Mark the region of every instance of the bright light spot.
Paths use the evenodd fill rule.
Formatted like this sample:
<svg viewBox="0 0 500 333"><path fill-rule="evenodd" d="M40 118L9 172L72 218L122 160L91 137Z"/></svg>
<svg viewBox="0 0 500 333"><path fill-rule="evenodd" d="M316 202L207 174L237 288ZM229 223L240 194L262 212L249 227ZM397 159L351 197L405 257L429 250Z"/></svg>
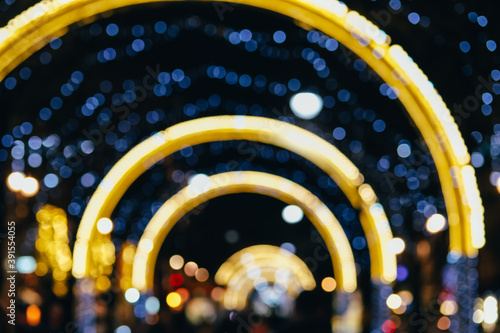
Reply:
<svg viewBox="0 0 500 333"><path fill-rule="evenodd" d="M398 309L402 304L402 300L400 296L396 294L392 294L387 298L386 302L387 306L391 309Z"/></svg>
<svg viewBox="0 0 500 333"><path fill-rule="evenodd" d="M112 221L108 218L102 218L98 221L97 226L97 228L100 233L105 235L110 233L113 229L113 225Z"/></svg>
<svg viewBox="0 0 500 333"><path fill-rule="evenodd" d="M482 310L478 309L473 313L473 319L474 323L479 324L483 322L484 318L484 312Z"/></svg>
<svg viewBox="0 0 500 333"><path fill-rule="evenodd" d="M196 272L198 269L198 265L194 262L188 262L184 267L184 271L187 276L191 277L195 276Z"/></svg>
<svg viewBox="0 0 500 333"><path fill-rule="evenodd" d="M140 293L137 289L133 288L129 288L125 293L125 299L130 303L134 303L138 301L140 297Z"/></svg>
<svg viewBox="0 0 500 333"><path fill-rule="evenodd" d="M441 304L440 309L441 313L446 316L450 316L453 315L457 312L458 308L457 304L455 301L451 300L446 300Z"/></svg>
<svg viewBox="0 0 500 333"><path fill-rule="evenodd" d="M284 221L290 224L294 224L300 222L302 219L304 215L302 210L300 207L293 205L288 205L283 209L282 213L282 217Z"/></svg>
<svg viewBox="0 0 500 333"><path fill-rule="evenodd" d="M41 317L41 313L40 308L36 305L29 305L26 311L26 319L27 323L31 326L36 326L40 323Z"/></svg>
<svg viewBox="0 0 500 333"><path fill-rule="evenodd" d="M492 296L488 296L484 301L484 323L489 324L494 324L498 319L498 302L496 298Z"/></svg>
<svg viewBox="0 0 500 333"><path fill-rule="evenodd" d="M211 185L211 181L208 175L204 174L197 174L189 178L188 183L188 184L190 188L194 193L199 194L206 192L210 187Z"/></svg>
<svg viewBox="0 0 500 333"><path fill-rule="evenodd" d="M174 255L170 258L169 263L172 269L176 270L180 270L184 265L184 260L182 256L178 255Z"/></svg>
<svg viewBox="0 0 500 333"><path fill-rule="evenodd" d="M157 297L151 296L146 300L145 305L146 311L150 314L155 314L159 312L160 308L160 302Z"/></svg>
<svg viewBox="0 0 500 333"><path fill-rule="evenodd" d="M388 248L388 251L393 254L399 254L403 252L405 248L405 242L400 238L394 238L387 244Z"/></svg>
<svg viewBox="0 0 500 333"><path fill-rule="evenodd" d="M238 129L244 129L246 125L246 118L243 116L236 116L234 119L233 123L235 128Z"/></svg>
<svg viewBox="0 0 500 333"><path fill-rule="evenodd" d="M428 232L433 234L443 230L446 225L446 220L444 216L440 214L432 214L434 215L430 216L426 222L426 228Z"/></svg>
<svg viewBox="0 0 500 333"><path fill-rule="evenodd" d="M497 180L497 185L496 183L497 190L500 194L500 176Z"/></svg>
<svg viewBox="0 0 500 333"><path fill-rule="evenodd" d="M334 291L337 285L337 284L334 278L332 277L327 277L322 280L321 285L322 289L327 292L331 292Z"/></svg>
<svg viewBox="0 0 500 333"><path fill-rule="evenodd" d="M167 305L171 307L172 308L176 308L180 306L182 302L182 299L179 293L175 292L172 292L168 294L166 298Z"/></svg>
<svg viewBox="0 0 500 333"><path fill-rule="evenodd" d="M115 333L131 333L131 329L127 326L125 325L123 325L119 327L115 330Z"/></svg>
<svg viewBox="0 0 500 333"><path fill-rule="evenodd" d="M296 93L290 100L290 106L294 114L298 117L304 119L312 119L316 117L321 111L323 107L323 101L321 97L316 94L312 93Z"/></svg>
<svg viewBox="0 0 500 333"><path fill-rule="evenodd" d="M38 192L39 188L39 186L38 182L35 178L31 177L27 177L23 179L22 185L21 192L26 196L30 197L34 195Z"/></svg>
<svg viewBox="0 0 500 333"><path fill-rule="evenodd" d="M262 272L260 268L261 267L256 266L252 266L248 268L247 271L246 275L251 279L255 279L254 280L260 277Z"/></svg>
<svg viewBox="0 0 500 333"><path fill-rule="evenodd" d="M25 274L29 274L34 272L37 266L36 260L31 256L22 256L17 258L16 263L16 268L19 273Z"/></svg>
<svg viewBox="0 0 500 333"><path fill-rule="evenodd" d="M23 173L18 172L14 172L9 175L7 180L7 184L10 190L16 192L21 190L22 189L25 177Z"/></svg>
<svg viewBox="0 0 500 333"><path fill-rule="evenodd" d="M200 282L204 282L209 279L209 274L208 270L204 268L201 268L196 271L195 276L196 280Z"/></svg>

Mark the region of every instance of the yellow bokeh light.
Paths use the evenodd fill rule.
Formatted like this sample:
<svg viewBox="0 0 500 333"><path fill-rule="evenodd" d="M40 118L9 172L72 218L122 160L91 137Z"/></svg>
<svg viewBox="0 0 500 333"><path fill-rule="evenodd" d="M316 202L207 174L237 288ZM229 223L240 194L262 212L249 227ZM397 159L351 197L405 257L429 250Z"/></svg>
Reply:
<svg viewBox="0 0 500 333"><path fill-rule="evenodd" d="M65 282L57 281L53 284L52 290L56 296L61 297L65 296L67 294L68 290L67 284Z"/></svg>
<svg viewBox="0 0 500 333"><path fill-rule="evenodd" d="M172 292L167 295L166 300L167 305L172 308L176 308L180 306L182 302L182 299L180 294L176 292Z"/></svg>
<svg viewBox="0 0 500 333"><path fill-rule="evenodd" d="M440 311L443 315L448 316L454 315L457 311L458 310L458 306L456 302L452 300L447 300L443 302L440 307Z"/></svg>
<svg viewBox="0 0 500 333"><path fill-rule="evenodd" d="M428 232L433 234L443 230L446 225L446 220L444 216L440 214L434 214L426 220L426 229Z"/></svg>
<svg viewBox="0 0 500 333"><path fill-rule="evenodd" d="M98 290L99 291L103 292L109 290L110 286L111 288L111 283L109 278L106 276L101 276L97 278L96 283L96 287Z"/></svg>
<svg viewBox="0 0 500 333"><path fill-rule="evenodd" d="M174 255L170 258L169 263L172 269L176 270L180 270L184 265L184 260L182 256L178 255Z"/></svg>
<svg viewBox="0 0 500 333"><path fill-rule="evenodd" d="M500 177L498 177L497 182L497 186L496 184L497 190L500 194Z"/></svg>
<svg viewBox="0 0 500 333"><path fill-rule="evenodd" d="M387 306L391 309L398 309L402 304L402 300L400 296L396 294L392 294L387 298L386 302Z"/></svg>
<svg viewBox="0 0 500 333"><path fill-rule="evenodd" d="M48 270L48 266L43 262L38 262L35 270L35 274L38 276L43 276L47 274Z"/></svg>
<svg viewBox="0 0 500 333"><path fill-rule="evenodd" d="M331 292L334 291L337 285L337 284L334 278L332 277L327 277L322 280L321 285L322 289L327 292Z"/></svg>

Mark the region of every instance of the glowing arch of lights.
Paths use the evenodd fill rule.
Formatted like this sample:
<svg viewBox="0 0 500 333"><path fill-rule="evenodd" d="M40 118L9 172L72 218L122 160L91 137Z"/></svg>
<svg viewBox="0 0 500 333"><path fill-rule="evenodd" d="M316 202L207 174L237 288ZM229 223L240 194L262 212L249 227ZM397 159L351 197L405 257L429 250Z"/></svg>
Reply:
<svg viewBox="0 0 500 333"><path fill-rule="evenodd" d="M437 168L447 209L450 235L450 250L472 256L485 244L483 215L484 211L478 189L474 170L469 164L470 157L458 127L442 99L426 76L399 45L390 45L390 39L386 33L355 11L350 11L342 1L333 0L230 0L233 2L258 7L283 14L311 27L318 29L336 39L355 53L377 72L381 78L393 88L426 142ZM8 25L0 30L0 80L32 54L48 43L52 37L63 35L71 24L117 8L138 4L171 1L176 0L46 0L37 4L10 21ZM83 272L76 270L76 275L81 276Z"/></svg>
<svg viewBox="0 0 500 333"><path fill-rule="evenodd" d="M139 290L151 291L153 287L155 265L159 251L167 235L180 218L193 208L213 198L234 193L257 193L273 197L283 201L300 207L319 232L325 242L331 257L335 274L340 289L347 292L353 292L356 288L356 271L354 259L349 242L339 222L327 207L313 194L301 186L291 181L281 177L261 172L239 171L214 175L205 180L198 183L194 182L167 200L155 214L146 228L138 244L133 266L132 285ZM304 280L309 280L307 286L314 288L307 276L307 267L297 256L291 256L284 260L280 247L267 246L254 248L245 252L255 256L255 261L265 258L273 258L278 266L280 262L289 264L296 274ZM218 283L223 284L228 283L226 274L230 274L229 263L233 269L239 267L233 263L234 257L219 274L216 278ZM267 260L268 264L272 265L272 261ZM264 250L270 250L267 254Z"/></svg>
<svg viewBox="0 0 500 333"><path fill-rule="evenodd" d="M261 283L275 283L281 285L283 290L285 290L293 297L297 296L302 290L313 290L316 285L313 275L304 262L298 257L292 253L279 247L270 245L255 245L241 250L235 253L220 266L215 276L215 281L220 285L227 286L223 301L224 306L229 310L240 310L245 308L249 294ZM256 275L252 270L258 270Z"/></svg>
<svg viewBox="0 0 500 333"><path fill-rule="evenodd" d="M274 145L291 151L309 160L331 176L348 198L354 207L361 210L360 219L366 236L370 254L372 279L376 282L390 283L396 279L396 257L387 246L392 238L392 233L384 211L373 190L369 185L363 183L363 176L350 160L331 144L312 133L289 123L266 118L249 116L216 116L196 119L180 123L154 135L137 145L115 164L103 180L89 202L82 218L77 234L74 250L73 275L78 278L88 275L90 265L89 246L96 231L96 224L99 219L110 216L122 196L132 183L143 173L156 163L184 147L215 141L234 140L249 140Z"/></svg>

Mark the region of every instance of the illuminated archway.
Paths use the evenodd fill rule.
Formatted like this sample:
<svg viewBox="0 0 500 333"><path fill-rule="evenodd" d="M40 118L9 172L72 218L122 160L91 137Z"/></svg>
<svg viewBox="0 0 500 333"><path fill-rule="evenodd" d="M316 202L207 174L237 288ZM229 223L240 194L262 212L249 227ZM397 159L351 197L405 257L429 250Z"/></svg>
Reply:
<svg viewBox="0 0 500 333"><path fill-rule="evenodd" d="M301 186L282 177L260 172L240 171L218 174L210 177L206 180L199 183L194 182L170 198L155 214L146 228L139 242L134 260L132 282L133 286L139 290L149 291L153 289L154 271L158 254L167 235L180 218L195 207L215 197L235 193L257 193L273 197L283 201L300 207L319 232L325 242L331 257L335 274L340 290L352 293L356 288L356 271L353 254L348 240L339 222L327 207L313 194ZM279 248L268 246L263 248L254 248L252 253L256 255L256 259L267 258L278 258L281 253ZM298 257L290 257L286 263L291 263L297 274L304 270L304 265L297 264ZM227 277L223 272L230 273L229 267L218 274L217 282L222 284L227 283ZM227 265L233 264L234 258ZM264 250L270 250L267 254Z"/></svg>
<svg viewBox="0 0 500 333"><path fill-rule="evenodd" d="M470 158L458 127L445 104L429 80L399 45L390 45L390 38L371 22L354 11L349 11L345 3L335 0L231 0L234 2L262 8L284 14L305 24L318 29L335 38L359 56L379 74L381 78L393 88L426 142L437 168L448 213L450 240L450 250L472 256L477 255L477 249L484 246L485 239L484 235L483 208L477 185L474 169L468 165ZM73 23L113 9L137 4L173 1L175 0L51 0L38 3L11 21L8 26L0 29L0 80L24 60L48 43L52 37L63 35ZM81 277L84 272L76 270L74 276Z"/></svg>
<svg viewBox="0 0 500 333"><path fill-rule="evenodd" d="M304 290L313 290L316 285L313 275L304 262L298 257L292 253L279 247L270 245L255 245L241 250L235 253L222 264L215 275L215 279L216 283L227 287L224 296L224 306L229 310L235 309L240 311L245 307L249 294L255 289L259 288L259 284L274 283L279 285L293 297L298 296L298 294Z"/></svg>
<svg viewBox="0 0 500 333"><path fill-rule="evenodd" d="M354 207L361 210L360 217L370 252L372 279L376 282L390 283L396 279L396 255L390 252L387 245L392 238L392 233L384 211L373 190L368 184L363 184L363 177L350 160L331 144L312 133L294 125L284 122L267 118L246 116L218 116L197 119L178 124L154 135L139 144L130 151L109 171L88 203L79 227L75 244L73 273L76 278L87 276L90 264L88 252L91 241L96 231L96 224L99 219L110 216L122 196L132 183L143 173L160 160L184 147L215 141L234 140L247 140L270 144L289 150L309 160L331 176L350 201Z"/></svg>

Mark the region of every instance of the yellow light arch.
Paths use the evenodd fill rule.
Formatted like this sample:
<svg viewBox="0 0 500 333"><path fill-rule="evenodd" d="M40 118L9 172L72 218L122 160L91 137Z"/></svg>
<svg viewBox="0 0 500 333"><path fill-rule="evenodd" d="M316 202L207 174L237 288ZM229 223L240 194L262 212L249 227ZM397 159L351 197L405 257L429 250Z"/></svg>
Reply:
<svg viewBox="0 0 500 333"><path fill-rule="evenodd" d="M372 279L376 282L390 283L396 279L396 256L390 252L387 245L392 238L392 233L384 211L371 187L363 182L363 177L350 160L331 144L312 133L294 125L284 122L267 118L247 116L217 116L197 119L178 124L156 134L139 144L131 150L109 171L90 200L82 218L77 234L74 250L74 258L73 275L78 278L88 275L89 265L89 246L95 234L97 221L105 216L109 218L121 197L133 182L149 168L162 159L186 146L190 146L208 142L228 140L249 140L274 145L294 152L309 160L330 175L351 202L354 207L361 210L360 217L370 252Z"/></svg>
<svg viewBox="0 0 500 333"><path fill-rule="evenodd" d="M304 262L298 257L292 253L279 247L270 245L256 245L240 250L234 254L221 265L215 276L215 281L220 285L227 286L223 301L224 306L229 310L241 310L245 308L247 299L252 290L256 289L256 285L264 281L270 283L277 283L282 285L290 295L294 297L304 290L312 290L317 286L313 275Z"/></svg>
<svg viewBox="0 0 500 333"><path fill-rule="evenodd" d="M167 200L155 214L146 228L138 244L137 251L134 259L132 281L133 286L139 290L149 291L153 289L155 265L159 251L167 235L180 218L195 207L215 197L235 193L257 193L273 197L283 201L300 207L319 232L325 242L331 257L335 274L340 289L352 293L356 288L356 271L354 259L349 242L339 222L327 207L314 195L300 185L281 177L261 172L239 171L214 175L199 183L194 182ZM279 254L283 255L278 247L267 246L254 248L245 252L255 256L256 261L265 258L274 258L279 265ZM306 279L305 273L299 274L305 267L298 257L290 257L284 263L290 264L301 277ZM230 274L229 266L215 277L218 283L227 283L225 273ZM235 267L232 258L230 263ZM269 249L269 253L261 252Z"/></svg>
<svg viewBox="0 0 500 333"><path fill-rule="evenodd" d="M286 15L304 24L322 31L336 39L355 53L377 72L380 77L393 88L426 142L437 168L447 209L450 235L450 250L474 257L485 242L483 214L484 210L478 190L474 170L468 167L470 158L458 127L442 99L426 76L399 45L390 45L390 38L372 23L355 11L350 11L344 3L336 0L231 0L231 2L258 7ZM138 4L173 1L169 0L46 0L37 4L10 21L8 25L0 30L0 80L32 54L48 43L52 37L63 35L71 24L117 8ZM77 271L76 275L81 276L82 272Z"/></svg>
<svg viewBox="0 0 500 333"><path fill-rule="evenodd" d="M256 289L255 281L247 276L246 270L242 269L234 274L228 284L223 299L223 305L228 310L243 310L246 306L248 297L252 291ZM266 266L264 265L259 267L262 279L270 284L277 284L281 285L282 289L295 298L304 290L313 290L311 289L304 289L300 282L296 277L292 275L291 279L288 280L286 284L281 284L276 275L280 270L285 270L285 268L279 268L275 266Z"/></svg>

